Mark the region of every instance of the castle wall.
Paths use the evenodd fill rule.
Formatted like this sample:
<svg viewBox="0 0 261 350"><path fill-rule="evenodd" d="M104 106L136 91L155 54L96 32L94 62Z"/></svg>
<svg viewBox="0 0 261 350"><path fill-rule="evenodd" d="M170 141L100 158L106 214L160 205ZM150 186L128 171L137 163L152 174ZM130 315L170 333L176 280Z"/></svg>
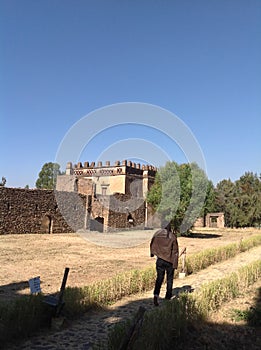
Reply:
<svg viewBox="0 0 261 350"><path fill-rule="evenodd" d="M93 191L93 183L92 178L78 177L74 175L59 175L58 177L57 175L56 189L57 191L76 192L87 195L91 195Z"/></svg>
<svg viewBox="0 0 261 350"><path fill-rule="evenodd" d="M118 193L111 196L104 196L98 195L95 197L91 195L86 196L73 192L57 191L37 189L34 190L0 187L0 234L39 233L59 233L74 232L78 229L95 229L94 220L103 220L103 226L102 230L105 232L120 229L132 228L145 226L145 203L143 198L133 198L132 196Z"/></svg>
<svg viewBox="0 0 261 350"><path fill-rule="evenodd" d="M142 197L140 198L134 198L130 195L117 193L110 197L110 208L108 218L108 230L118 229L133 228L139 228L137 227L143 228L145 225L145 203Z"/></svg>
<svg viewBox="0 0 261 350"><path fill-rule="evenodd" d="M131 175L127 175L126 180L126 187L125 194L127 194L136 197L143 197L143 176L130 174Z"/></svg>
<svg viewBox="0 0 261 350"><path fill-rule="evenodd" d="M66 192L58 192L59 207L56 200L54 191L38 189L33 190L12 188L0 187L0 234L18 233L50 233L73 232L74 230L65 220L61 212L71 217L71 223L74 228L82 228L84 224L85 215L86 197L77 195L77 201L74 193ZM78 205L79 201L79 197L82 204L81 206Z"/></svg>
<svg viewBox="0 0 261 350"><path fill-rule="evenodd" d="M145 207L144 199L148 189L153 183L155 176L156 168L133 163L129 161L116 162L112 167L108 161L104 166L101 161L97 164L85 162L83 167L80 162L73 167L72 163L67 163L66 174L57 177L56 191L37 189L32 190L0 187L0 234L13 233L46 233L73 232L79 229L101 229L105 232L111 230L146 226L147 222L148 211ZM98 221L101 225L97 226Z"/></svg>

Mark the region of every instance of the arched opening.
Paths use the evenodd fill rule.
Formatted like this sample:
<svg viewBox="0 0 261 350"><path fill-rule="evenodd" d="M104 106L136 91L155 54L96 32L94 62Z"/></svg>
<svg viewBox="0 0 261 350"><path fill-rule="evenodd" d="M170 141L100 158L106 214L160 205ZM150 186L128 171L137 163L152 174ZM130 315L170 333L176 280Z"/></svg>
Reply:
<svg viewBox="0 0 261 350"><path fill-rule="evenodd" d="M50 233L52 233L53 225L53 221L51 216L49 215L45 215L42 220L41 225L41 232L46 233L52 234Z"/></svg>
<svg viewBox="0 0 261 350"><path fill-rule="evenodd" d="M132 215L131 214L130 212L127 217L127 221L129 225L130 226L134 226L134 219Z"/></svg>

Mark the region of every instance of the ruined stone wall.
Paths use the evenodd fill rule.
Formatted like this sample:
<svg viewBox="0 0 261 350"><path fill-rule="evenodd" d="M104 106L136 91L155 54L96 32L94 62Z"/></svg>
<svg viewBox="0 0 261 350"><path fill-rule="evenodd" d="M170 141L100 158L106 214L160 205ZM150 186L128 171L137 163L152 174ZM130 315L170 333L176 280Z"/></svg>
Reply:
<svg viewBox="0 0 261 350"><path fill-rule="evenodd" d="M37 189L34 190L0 187L0 234L19 233L52 233L71 232L84 227L86 202L87 197L68 192L56 192L58 203L57 202L54 191ZM61 213L70 216L69 225Z"/></svg>
<svg viewBox="0 0 261 350"><path fill-rule="evenodd" d="M216 213L209 213L206 215L205 224L206 227L221 228L225 227L225 223L224 214L223 212L220 212Z"/></svg>
<svg viewBox="0 0 261 350"><path fill-rule="evenodd" d="M207 227L208 228L224 228L225 226L224 212L218 212L216 213L209 213L204 217L199 217L195 222L193 226L195 228Z"/></svg>
<svg viewBox="0 0 261 350"><path fill-rule="evenodd" d="M152 166L138 164L125 160L121 162L117 160L113 166L108 160L103 166L102 162L98 162L97 166L93 163L86 162L75 165L68 163L66 169L66 175L61 175L57 177L56 191L35 189L35 190L9 188L0 188L0 234L11 233L43 233L71 232L81 229L90 229L95 220L101 224L104 231L112 229L138 228L146 226L146 212L144 199L148 189L153 183L157 169Z"/></svg>
<svg viewBox="0 0 261 350"><path fill-rule="evenodd" d="M117 193L110 197L110 207L108 219L108 230L118 229L135 228L140 228L145 226L145 203L143 198L134 198L127 194L123 194Z"/></svg>
<svg viewBox="0 0 261 350"><path fill-rule="evenodd" d="M108 226L109 206L109 197L107 196L97 196L96 198L92 198L92 204L90 214L91 212L91 219L103 218L104 220L104 229L105 233L107 231L106 228Z"/></svg>

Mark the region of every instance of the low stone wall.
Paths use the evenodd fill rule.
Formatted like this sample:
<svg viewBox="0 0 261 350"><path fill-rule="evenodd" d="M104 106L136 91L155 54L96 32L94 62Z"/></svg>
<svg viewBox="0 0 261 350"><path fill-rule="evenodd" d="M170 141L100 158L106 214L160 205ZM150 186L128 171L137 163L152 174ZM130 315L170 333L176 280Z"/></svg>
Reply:
<svg viewBox="0 0 261 350"><path fill-rule="evenodd" d="M50 190L33 189L35 190L0 187L0 234L19 233L51 233L74 232L75 229L84 227L86 201L86 197L81 195L77 195L71 192L57 192ZM70 217L69 224L64 218L64 214ZM79 206L79 200L83 204Z"/></svg>

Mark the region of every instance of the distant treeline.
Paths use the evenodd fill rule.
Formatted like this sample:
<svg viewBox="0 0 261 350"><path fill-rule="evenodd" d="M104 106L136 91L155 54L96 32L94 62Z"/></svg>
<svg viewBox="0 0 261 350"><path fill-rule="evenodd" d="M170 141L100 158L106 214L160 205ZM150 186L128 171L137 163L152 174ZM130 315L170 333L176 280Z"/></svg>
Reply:
<svg viewBox="0 0 261 350"><path fill-rule="evenodd" d="M205 173L196 163L186 164L178 164L174 161L170 161L160 168L156 174L155 182L147 195L147 202L163 217L170 222L175 231L185 232L190 229L198 216L204 217L207 213L216 212L224 212L226 226L238 228L243 227L259 227L261 224L261 176L248 171L238 180L234 182L230 180L223 180L214 186Z"/></svg>
<svg viewBox="0 0 261 350"><path fill-rule="evenodd" d="M214 198L214 207L215 211L224 212L226 226L238 228L243 227L261 227L261 175L258 175L251 172L246 172L240 179L234 182L230 180L223 180L217 184L214 190L215 195Z"/></svg>

